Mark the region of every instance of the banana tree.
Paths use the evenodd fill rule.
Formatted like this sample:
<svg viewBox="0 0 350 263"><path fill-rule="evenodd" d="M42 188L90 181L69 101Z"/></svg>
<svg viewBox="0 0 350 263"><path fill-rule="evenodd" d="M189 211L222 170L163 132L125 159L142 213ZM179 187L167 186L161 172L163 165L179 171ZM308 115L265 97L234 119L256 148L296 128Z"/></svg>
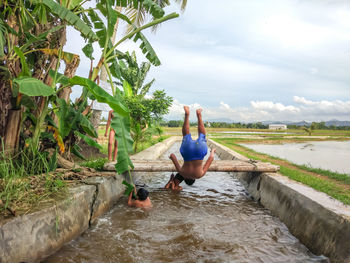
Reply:
<svg viewBox="0 0 350 263"><path fill-rule="evenodd" d="M134 26L134 30L117 41L117 44L112 44L111 37L113 35L115 22L120 19L131 25L132 23L129 18L112 7L113 0L100 1L95 8L104 16L103 20L95 10L89 10L88 15L92 22L96 30L96 34L99 38L98 42L102 50L102 54L97 64L91 71L89 78L93 83L98 76L102 68L106 70L112 90L113 96L117 101L122 102L122 97L119 91L114 85L113 78L122 79L120 66L118 60L128 59L128 55L117 49L121 44L130 39L141 42L140 47L142 51L151 63L155 65L160 65L160 61L151 45L141 31L148 28L173 18L178 17L178 14L173 13L164 17L164 11L157 4L150 0L138 1L117 1L117 5L124 7L133 4L137 6L142 5L155 17L154 21L138 28ZM118 159L116 168L119 173L127 172L132 165L128 155L132 150L132 140L130 136L130 118L129 114L125 115L115 110L115 117L112 121L111 127L116 130L118 145ZM86 56L92 59L92 44L88 43L83 50ZM92 91L91 88L87 88L89 85L82 85L85 86L97 101L101 102ZM87 93L81 95L81 100L85 100L89 94ZM106 26L104 21L107 21Z"/></svg>
<svg viewBox="0 0 350 263"><path fill-rule="evenodd" d="M52 80L48 73L51 69L55 69L57 65L57 56L34 51L47 48L56 49L62 48L66 41L65 36L65 25L73 25L84 36L92 41L97 40L97 37L90 27L85 23L75 14L65 7L58 3L52 0L26 0L22 1L9 0L0 2L0 65L1 69L0 80L0 94L6 95L1 97L0 108L3 109L0 114L0 136L4 136L5 144L10 148L15 149L18 147L19 135L21 128L23 110L22 99L28 101L27 94L21 92L24 86L35 83L37 87L44 87L42 83L51 88ZM35 101L34 105L38 105L34 113L37 118L44 118L48 102L47 96L43 95L38 92L32 97ZM11 133L10 130L15 130L15 133ZM79 1L72 1L76 3Z"/></svg>

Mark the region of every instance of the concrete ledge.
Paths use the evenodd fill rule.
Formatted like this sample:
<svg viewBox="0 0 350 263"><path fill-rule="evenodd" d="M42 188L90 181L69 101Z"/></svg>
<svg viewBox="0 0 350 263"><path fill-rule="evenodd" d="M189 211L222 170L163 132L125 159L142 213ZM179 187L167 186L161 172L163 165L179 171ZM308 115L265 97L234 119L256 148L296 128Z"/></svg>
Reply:
<svg viewBox="0 0 350 263"><path fill-rule="evenodd" d="M245 161L249 161L250 159L232 150L225 146L214 141L208 138L207 143L210 148L216 148L216 153L220 159L225 160L233 160L237 159Z"/></svg>
<svg viewBox="0 0 350 263"><path fill-rule="evenodd" d="M110 210L113 205L121 198L125 190L125 186L122 183L124 177L121 175L115 175L117 176L101 177L95 177L86 179L83 183L96 186L96 191L94 195L94 199L91 211L91 216L90 223L94 223L96 219L104 213Z"/></svg>
<svg viewBox="0 0 350 263"><path fill-rule="evenodd" d="M70 194L67 199L60 201L56 204L33 213L12 218L6 221L0 222L0 263L15 262L38 262L57 251L66 243L81 235L98 217L110 209L119 199L123 194L126 187L121 183L125 177L122 175L114 175L111 172L109 176L97 177L92 177L85 180L83 185L69 189ZM133 159L141 158L156 159L162 154L175 142L180 139L177 137L172 137L147 149L133 156Z"/></svg>
<svg viewBox="0 0 350 263"><path fill-rule="evenodd" d="M71 194L69 198L59 202L55 205L27 215L19 216L5 222L0 228L0 263L11 262L38 262L56 251L63 246L63 244L79 236L89 227L90 213L91 206L96 187L94 186L83 185L69 190Z"/></svg>
<svg viewBox="0 0 350 263"><path fill-rule="evenodd" d="M322 254L329 257L332 262L350 262L350 206L345 205L323 193L302 184L294 181L282 175L265 173L259 176L249 173L238 173L237 176L243 183L252 196L279 218L286 224L292 234L295 236L313 252L318 255Z"/></svg>
<svg viewBox="0 0 350 263"><path fill-rule="evenodd" d="M239 172L235 174L248 191L254 198L275 215L288 227L291 233L295 236L315 254L319 255L322 254L330 258L333 263L341 263L350 262L350 207L334 199L323 193L276 173ZM235 159L249 159L211 140L208 140L208 146L216 148L220 158Z"/></svg>

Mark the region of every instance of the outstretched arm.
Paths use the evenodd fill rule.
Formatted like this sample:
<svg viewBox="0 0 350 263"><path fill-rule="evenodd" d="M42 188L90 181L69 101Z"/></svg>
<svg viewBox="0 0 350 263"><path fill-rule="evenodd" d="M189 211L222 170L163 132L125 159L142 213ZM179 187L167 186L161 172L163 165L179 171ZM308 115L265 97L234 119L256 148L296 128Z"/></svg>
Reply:
<svg viewBox="0 0 350 263"><path fill-rule="evenodd" d="M176 169L179 174L181 170L181 167L175 155L175 154L172 153L169 157L172 161L175 166Z"/></svg>
<svg viewBox="0 0 350 263"><path fill-rule="evenodd" d="M135 201L133 199L132 201L132 196L134 192L136 196L136 189L134 185L134 190L130 192L128 199L128 205L130 206L134 206L135 205Z"/></svg>
<svg viewBox="0 0 350 263"><path fill-rule="evenodd" d="M205 164L203 168L203 172L202 175L203 177L209 168L211 164L214 159L214 154L216 151L215 147L213 150L212 148L210 155Z"/></svg>
<svg viewBox="0 0 350 263"><path fill-rule="evenodd" d="M174 174L171 174L170 178L166 185L165 184L165 189L167 189L171 188L172 189L174 183L173 182L174 178Z"/></svg>
<svg viewBox="0 0 350 263"><path fill-rule="evenodd" d="M133 206L134 204L132 198L133 191L131 191L128 198L128 206Z"/></svg>
<svg viewBox="0 0 350 263"><path fill-rule="evenodd" d="M112 114L113 110L110 110L109 113L107 122L106 126L105 135L103 136L107 137L108 130L110 126L112 117Z"/></svg>

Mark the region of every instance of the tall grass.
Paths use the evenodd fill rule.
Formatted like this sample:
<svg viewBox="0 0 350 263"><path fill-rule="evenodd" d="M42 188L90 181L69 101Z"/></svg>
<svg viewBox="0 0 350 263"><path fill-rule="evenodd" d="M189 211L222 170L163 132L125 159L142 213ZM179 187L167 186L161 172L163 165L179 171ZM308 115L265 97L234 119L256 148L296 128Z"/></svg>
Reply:
<svg viewBox="0 0 350 263"><path fill-rule="evenodd" d="M44 153L29 151L30 150L23 151L13 156L7 155L3 147L0 152L0 198L1 202L0 209L0 214L4 214L7 215L9 211L19 213L26 213L39 202L54 196L57 193L65 193L65 184L63 180L56 176L53 176L48 173L55 168L55 163L48 159L48 153Z"/></svg>

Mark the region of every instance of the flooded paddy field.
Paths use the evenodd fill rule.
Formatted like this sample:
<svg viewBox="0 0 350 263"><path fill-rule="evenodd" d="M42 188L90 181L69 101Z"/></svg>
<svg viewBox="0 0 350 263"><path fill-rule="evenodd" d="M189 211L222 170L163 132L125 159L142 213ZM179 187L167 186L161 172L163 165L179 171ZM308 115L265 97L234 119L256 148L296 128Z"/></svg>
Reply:
<svg viewBox="0 0 350 263"><path fill-rule="evenodd" d="M350 141L311 141L313 142L277 144L240 144L255 151L267 154L287 160L297 164L306 165L310 166L314 168L319 168L340 173L350 174L350 167L349 163L350 153Z"/></svg>
<svg viewBox="0 0 350 263"><path fill-rule="evenodd" d="M48 258L45 262L192 262L301 262L328 262L328 258L314 255L290 233L285 225L267 210L254 201L232 174L211 172L195 182L194 186L188 186L183 183L184 190L180 192L174 192L162 189L169 177L169 173L163 173L143 174L139 181L146 184L146 188L150 191L150 197L153 203L153 209L147 210L131 208L126 205L126 197L122 198L111 211L98 219L96 224L80 237L64 246L60 251ZM166 158L170 153L176 151L176 155L180 157L178 152L179 144L175 144L162 158Z"/></svg>

